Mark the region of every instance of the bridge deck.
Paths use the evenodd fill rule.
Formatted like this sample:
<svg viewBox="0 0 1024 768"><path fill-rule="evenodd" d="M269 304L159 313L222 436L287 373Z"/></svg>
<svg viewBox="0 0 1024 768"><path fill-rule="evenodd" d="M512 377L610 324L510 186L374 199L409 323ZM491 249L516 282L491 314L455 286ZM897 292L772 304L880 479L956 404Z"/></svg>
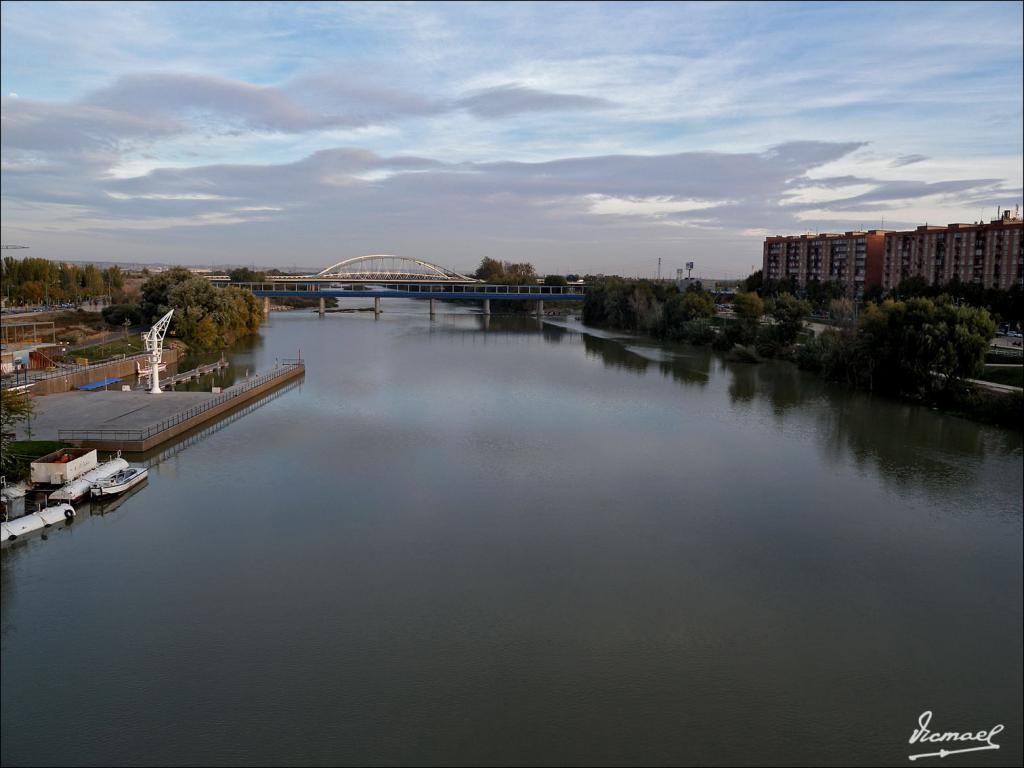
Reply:
<svg viewBox="0 0 1024 768"><path fill-rule="evenodd" d="M500 285L476 283L468 284L456 284L432 282L393 282L354 286L341 284L337 281L309 280L284 282L275 280L261 283L232 283L216 281L215 285L224 286L231 285L248 290L261 297L311 296L327 298L391 298L455 300L518 300L581 301L585 300L585 286Z"/></svg>

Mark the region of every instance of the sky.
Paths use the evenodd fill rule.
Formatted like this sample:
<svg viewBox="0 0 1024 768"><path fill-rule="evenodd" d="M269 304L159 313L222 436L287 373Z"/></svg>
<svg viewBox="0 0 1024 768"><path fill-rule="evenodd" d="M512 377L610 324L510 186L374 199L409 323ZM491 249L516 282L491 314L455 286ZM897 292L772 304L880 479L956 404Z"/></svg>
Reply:
<svg viewBox="0 0 1024 768"><path fill-rule="evenodd" d="M659 257L665 276L692 260L705 277L743 277L760 264L764 236L989 220L1024 197L1024 3L369 3L163 2L69 3L3 2L0 60L3 243L30 246L17 254L71 260L320 267L354 256L383 253L420 258L459 270L471 269L484 257L533 263L539 272L655 275Z"/></svg>

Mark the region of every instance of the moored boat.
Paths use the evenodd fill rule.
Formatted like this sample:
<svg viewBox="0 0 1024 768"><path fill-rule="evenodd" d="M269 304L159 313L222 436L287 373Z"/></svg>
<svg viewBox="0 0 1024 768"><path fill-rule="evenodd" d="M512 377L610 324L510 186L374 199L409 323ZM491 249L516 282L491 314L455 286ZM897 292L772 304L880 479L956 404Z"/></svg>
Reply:
<svg viewBox="0 0 1024 768"><path fill-rule="evenodd" d="M112 496L122 493L144 481L148 474L148 469L144 467L127 467L102 480L95 482L91 485L91 493L92 497Z"/></svg>
<svg viewBox="0 0 1024 768"><path fill-rule="evenodd" d="M73 502L89 494L92 484L103 480L130 467L128 462L119 456L96 467L58 489L48 497L50 501L64 501Z"/></svg>
<svg viewBox="0 0 1024 768"><path fill-rule="evenodd" d="M43 529L62 522L67 523L72 521L76 513L73 507L69 504L59 504L52 507L47 507L13 520L0 523L0 540L5 541L12 541L31 532Z"/></svg>

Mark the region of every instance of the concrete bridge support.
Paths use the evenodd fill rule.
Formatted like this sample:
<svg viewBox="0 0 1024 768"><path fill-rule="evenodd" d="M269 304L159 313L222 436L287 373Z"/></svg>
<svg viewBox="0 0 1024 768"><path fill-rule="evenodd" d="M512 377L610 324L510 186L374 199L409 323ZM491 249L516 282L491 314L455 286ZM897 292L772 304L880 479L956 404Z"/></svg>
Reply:
<svg viewBox="0 0 1024 768"><path fill-rule="evenodd" d="M483 299L483 315L491 315L490 303L490 299Z"/></svg>
<svg viewBox="0 0 1024 768"><path fill-rule="evenodd" d="M381 312L381 297L374 297L374 311L375 317L379 316Z"/></svg>
<svg viewBox="0 0 1024 768"><path fill-rule="evenodd" d="M537 300L536 316L539 318L543 316L544 308L544 304L543 300Z"/></svg>
<svg viewBox="0 0 1024 768"><path fill-rule="evenodd" d="M436 304L437 300L432 298L429 301L429 308L430 318L434 318L436 314Z"/></svg>
<svg viewBox="0 0 1024 768"><path fill-rule="evenodd" d="M322 319L325 315L325 300L322 296L319 299L319 315Z"/></svg>
<svg viewBox="0 0 1024 768"><path fill-rule="evenodd" d="M264 319L269 319L270 311L270 297L264 297L263 302L263 311Z"/></svg>

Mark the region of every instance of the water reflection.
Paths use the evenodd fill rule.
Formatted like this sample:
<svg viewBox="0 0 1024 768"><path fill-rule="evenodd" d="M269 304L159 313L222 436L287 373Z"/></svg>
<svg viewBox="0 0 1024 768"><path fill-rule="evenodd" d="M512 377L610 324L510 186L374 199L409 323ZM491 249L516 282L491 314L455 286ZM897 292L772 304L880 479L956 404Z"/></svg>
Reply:
<svg viewBox="0 0 1024 768"><path fill-rule="evenodd" d="M265 370L301 346L309 363L304 381L255 409L152 455L149 485L118 508L3 554L0 581L3 664L3 764L277 762L344 764L439 762L542 764L742 764L756 757L794 764L888 764L902 757L906 731L924 701L955 723L1020 721L1020 438L923 409L843 391L783 363L737 365L708 350L541 325L533 318L447 313L431 321L420 303L413 315L275 316L262 333L266 343L231 353L234 369ZM997 757L1019 765L1020 747L1008 742Z"/></svg>
<svg viewBox="0 0 1024 768"><path fill-rule="evenodd" d="M585 351L589 357L599 358L606 368L614 368L626 370L639 375L646 372L652 361L626 348L624 344L611 339L595 337L585 333L582 337Z"/></svg>
<svg viewBox="0 0 1024 768"><path fill-rule="evenodd" d="M582 339L587 356L599 358L605 367L625 370L640 376L655 366L666 376L683 385L706 386L715 375L727 377L729 402L739 406L767 405L773 417L783 426L791 416L795 421L814 421L814 434L823 454L832 464L841 465L851 458L860 469L874 471L897 488L913 488L933 494L944 494L953 485L968 486L978 482L987 457L1021 457L1024 445L1020 432L983 425L914 404L845 389L806 372L783 360L752 363L730 362L707 348L690 348L685 345L658 347L649 355L631 339L601 338L584 333ZM659 353L665 360L653 360Z"/></svg>

